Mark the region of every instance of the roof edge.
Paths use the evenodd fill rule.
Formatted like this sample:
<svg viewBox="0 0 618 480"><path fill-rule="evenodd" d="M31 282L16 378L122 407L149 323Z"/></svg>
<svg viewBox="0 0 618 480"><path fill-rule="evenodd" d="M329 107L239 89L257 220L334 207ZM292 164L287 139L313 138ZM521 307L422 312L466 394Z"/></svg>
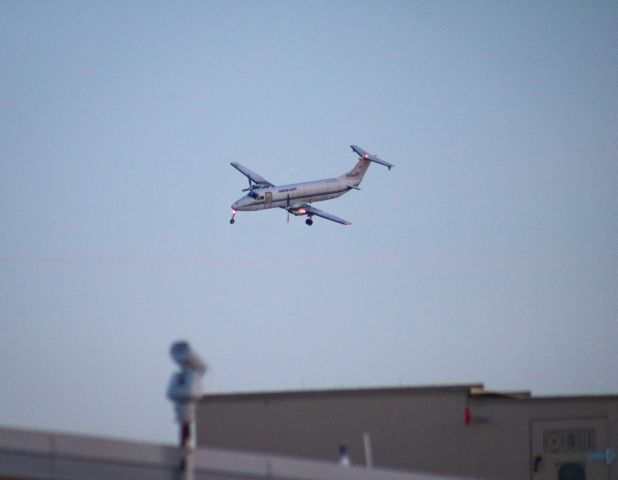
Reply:
<svg viewBox="0 0 618 480"><path fill-rule="evenodd" d="M200 401L219 399L230 399L281 398L328 396L347 396L360 395L369 396L385 394L407 394L411 393L460 392L465 394L469 394L473 391L483 391L484 387L482 383L472 383L468 384L409 386L362 387L352 388L325 389L307 390L281 390L265 391L243 392L233 392L211 393L203 395Z"/></svg>

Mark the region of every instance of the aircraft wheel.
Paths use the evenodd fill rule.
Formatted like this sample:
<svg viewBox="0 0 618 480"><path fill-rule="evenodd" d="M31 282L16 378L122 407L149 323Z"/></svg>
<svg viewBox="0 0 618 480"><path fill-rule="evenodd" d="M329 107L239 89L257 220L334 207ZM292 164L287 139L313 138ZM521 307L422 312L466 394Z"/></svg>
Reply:
<svg viewBox="0 0 618 480"><path fill-rule="evenodd" d="M231 218L233 219L230 219L230 224L234 224L235 223L235 219Z"/></svg>
<svg viewBox="0 0 618 480"><path fill-rule="evenodd" d="M305 221L305 223L309 226L311 226L313 224L313 220L311 218L307 218Z"/></svg>

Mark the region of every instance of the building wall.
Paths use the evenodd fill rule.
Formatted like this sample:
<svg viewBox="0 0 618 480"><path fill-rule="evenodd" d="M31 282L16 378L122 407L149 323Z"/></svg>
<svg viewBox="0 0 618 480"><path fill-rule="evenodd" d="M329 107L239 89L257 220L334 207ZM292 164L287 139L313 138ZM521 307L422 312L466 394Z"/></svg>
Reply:
<svg viewBox="0 0 618 480"><path fill-rule="evenodd" d="M353 464L364 464L363 433L370 433L374 466L382 468L421 471L495 479L518 479L545 480L558 478L557 470L562 462L584 459L586 451L561 455L533 452L533 438L543 451L543 435L548 431L572 432L594 429L597 441L588 448L599 450L611 446L617 451L618 397L549 398L545 399L498 398L470 393L480 386L276 393L262 394L217 395L204 397L198 410L198 445L331 460L336 458L339 444L347 444ZM589 463L587 479L618 480L615 466ZM468 406L473 420L466 426L464 413ZM534 456L544 457L534 473ZM596 431L605 428L606 434Z"/></svg>
<svg viewBox="0 0 618 480"><path fill-rule="evenodd" d="M558 471L561 464L574 462L582 465L587 474L586 479L618 480L618 470L615 462L611 467L605 464L586 460L587 454L597 452L611 448L618 452L618 397L590 397L554 398L550 397L518 400L500 399L472 399L468 401L473 417L479 419L470 425L469 441L479 449L481 456L475 456L477 462L481 462L487 477L501 475L505 478L529 478L533 480L559 479ZM591 432L590 443L577 445L550 445L551 439L566 435L575 435L579 432ZM537 456L542 458L534 472L534 463Z"/></svg>
<svg viewBox="0 0 618 480"><path fill-rule="evenodd" d="M346 444L354 464L364 464L363 434L370 433L374 465L381 467L448 473L462 470L458 456L440 454L447 446L454 445L465 449L468 432L464 424L464 410L469 388L465 387L436 389L400 389L320 392L316 394L301 391L297 394L205 396L198 410L198 441L200 445L332 460L336 459L339 445Z"/></svg>

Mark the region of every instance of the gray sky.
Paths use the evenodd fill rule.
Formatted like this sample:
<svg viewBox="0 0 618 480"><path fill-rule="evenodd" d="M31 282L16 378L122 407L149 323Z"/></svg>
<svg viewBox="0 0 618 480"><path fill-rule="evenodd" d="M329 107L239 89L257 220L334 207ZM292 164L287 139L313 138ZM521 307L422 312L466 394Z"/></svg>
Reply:
<svg viewBox="0 0 618 480"><path fill-rule="evenodd" d="M172 407L163 396L173 367L167 352L173 340L187 338L212 366L205 385L211 392L484 382L490 389L530 389L536 394L618 392L616 337L618 333L618 10L617 2L5 2L0 2L0 380L0 424L170 442L176 438ZM359 192L317 206L353 222L349 229L318 219L309 229L299 217L286 224L284 211L240 212L234 226L229 225L230 206L247 182L228 162L240 161L276 184L336 176L354 166L353 142L397 165L392 171L372 165Z"/></svg>

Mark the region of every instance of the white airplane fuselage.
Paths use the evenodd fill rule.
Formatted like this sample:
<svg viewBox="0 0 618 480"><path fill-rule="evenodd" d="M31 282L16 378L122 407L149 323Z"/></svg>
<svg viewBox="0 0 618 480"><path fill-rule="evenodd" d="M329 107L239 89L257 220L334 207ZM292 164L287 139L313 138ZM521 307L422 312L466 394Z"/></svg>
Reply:
<svg viewBox="0 0 618 480"><path fill-rule="evenodd" d="M302 204L327 200L336 198L351 190L356 187L355 182L339 178L330 178L321 180L270 187L260 188L256 188L247 195L236 201L232 206L233 209L240 211L252 211L278 207L287 208Z"/></svg>

